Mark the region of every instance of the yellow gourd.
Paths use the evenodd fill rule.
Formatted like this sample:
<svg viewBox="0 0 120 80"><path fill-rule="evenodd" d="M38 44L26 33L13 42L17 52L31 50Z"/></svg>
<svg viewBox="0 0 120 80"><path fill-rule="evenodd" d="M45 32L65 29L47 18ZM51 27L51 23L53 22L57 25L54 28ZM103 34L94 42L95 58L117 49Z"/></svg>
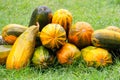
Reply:
<svg viewBox="0 0 120 80"><path fill-rule="evenodd" d="M26 66L28 63L31 57L34 50L35 44L36 34L38 33L39 29L39 27L37 26L32 26L30 27L18 37L13 46L8 56L6 63L6 68L9 69L19 69Z"/></svg>

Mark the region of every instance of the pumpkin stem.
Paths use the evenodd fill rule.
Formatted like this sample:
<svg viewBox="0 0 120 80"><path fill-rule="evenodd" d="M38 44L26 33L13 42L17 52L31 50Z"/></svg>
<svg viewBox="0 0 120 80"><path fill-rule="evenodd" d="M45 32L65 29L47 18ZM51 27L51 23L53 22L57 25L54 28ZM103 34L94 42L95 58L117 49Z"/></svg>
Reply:
<svg viewBox="0 0 120 80"><path fill-rule="evenodd" d="M68 59L68 64L72 64L73 60L72 56L71 58L70 56Z"/></svg>
<svg viewBox="0 0 120 80"><path fill-rule="evenodd" d="M40 29L40 25L39 22L36 22L36 27L37 25Z"/></svg>

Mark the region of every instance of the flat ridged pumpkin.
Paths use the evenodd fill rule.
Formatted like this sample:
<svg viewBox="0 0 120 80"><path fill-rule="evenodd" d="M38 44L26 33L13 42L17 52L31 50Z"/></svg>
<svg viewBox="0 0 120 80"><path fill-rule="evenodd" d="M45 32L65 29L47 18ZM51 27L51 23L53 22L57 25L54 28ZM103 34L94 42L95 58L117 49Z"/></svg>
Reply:
<svg viewBox="0 0 120 80"><path fill-rule="evenodd" d="M112 56L111 55L106 49L94 47L95 46L89 46L87 47L82 49L81 51L83 59L86 63L88 67L89 66L98 67L107 66L107 65L112 63Z"/></svg>
<svg viewBox="0 0 120 80"><path fill-rule="evenodd" d="M60 26L64 27L65 31L66 29L67 35L69 30L69 29L72 23L72 15L68 10L64 9L61 9L57 10L54 14L52 19L52 23L56 23L62 25Z"/></svg>
<svg viewBox="0 0 120 80"><path fill-rule="evenodd" d="M64 44L66 41L66 33L64 29L61 25L57 24L49 24L45 26L42 30L40 34L40 37L42 44L43 45L48 48L54 49L55 48L60 48L60 46L64 45Z"/></svg>
<svg viewBox="0 0 120 80"><path fill-rule="evenodd" d="M91 36L93 32L94 31L92 27L89 23L85 22L78 22L76 23L72 26L71 27L69 32L68 39L69 42L74 44L81 49L82 48L86 47L87 46L91 45Z"/></svg>

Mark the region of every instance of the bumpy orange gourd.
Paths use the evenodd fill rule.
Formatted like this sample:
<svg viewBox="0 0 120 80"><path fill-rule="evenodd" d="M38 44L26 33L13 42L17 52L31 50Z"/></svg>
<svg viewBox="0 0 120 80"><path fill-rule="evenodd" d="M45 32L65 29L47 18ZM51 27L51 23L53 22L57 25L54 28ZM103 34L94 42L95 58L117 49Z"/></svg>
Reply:
<svg viewBox="0 0 120 80"><path fill-rule="evenodd" d="M7 58L6 64L6 68L9 69L19 69L26 66L28 64L34 50L35 46L35 44L36 36L39 30L39 27L37 26L32 26L30 27L24 32L19 36L13 45L13 46Z"/></svg>
<svg viewBox="0 0 120 80"><path fill-rule="evenodd" d="M70 43L65 43L67 44L63 45L61 49L57 51L57 58L59 63L62 64L71 64L75 63L78 59L80 59L81 52L80 51L76 46Z"/></svg>
<svg viewBox="0 0 120 80"><path fill-rule="evenodd" d="M56 23L61 25L62 26L63 26L67 33L68 34L69 29L72 23L72 15L68 10L64 9L61 9L57 10L54 14L52 19L52 23Z"/></svg>
<svg viewBox="0 0 120 80"><path fill-rule="evenodd" d="M78 22L76 23L71 27L69 32L68 39L69 42L74 44L81 49L87 46L91 45L91 36L93 32L94 31L92 27L89 23L85 22Z"/></svg>
<svg viewBox="0 0 120 80"><path fill-rule="evenodd" d="M89 46L87 47L82 49L81 51L83 59L86 63L88 67L89 66L98 67L107 66L107 65L112 63L112 56L111 55L106 49L94 47L95 46Z"/></svg>
<svg viewBox="0 0 120 80"><path fill-rule="evenodd" d="M45 26L40 33L40 37L42 44L43 45L48 48L54 49L55 48L60 48L60 46L64 45L64 44L66 41L66 33L64 29L61 25L57 24L49 24Z"/></svg>
<svg viewBox="0 0 120 80"><path fill-rule="evenodd" d="M22 25L16 24L9 24L5 26L4 26L2 30L2 38L9 44L13 44L16 40L18 36L24 32L24 31L28 28Z"/></svg>

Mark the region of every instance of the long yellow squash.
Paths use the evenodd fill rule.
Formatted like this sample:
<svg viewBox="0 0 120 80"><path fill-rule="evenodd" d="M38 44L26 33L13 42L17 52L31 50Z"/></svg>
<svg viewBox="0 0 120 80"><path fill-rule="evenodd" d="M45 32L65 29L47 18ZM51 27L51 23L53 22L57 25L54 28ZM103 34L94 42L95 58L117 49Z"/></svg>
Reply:
<svg viewBox="0 0 120 80"><path fill-rule="evenodd" d="M19 36L13 45L13 46L7 58L6 64L6 68L9 69L19 69L26 66L28 63L31 57L35 47L35 41L37 32L38 34L39 28L38 26L32 26L30 27L24 32Z"/></svg>

